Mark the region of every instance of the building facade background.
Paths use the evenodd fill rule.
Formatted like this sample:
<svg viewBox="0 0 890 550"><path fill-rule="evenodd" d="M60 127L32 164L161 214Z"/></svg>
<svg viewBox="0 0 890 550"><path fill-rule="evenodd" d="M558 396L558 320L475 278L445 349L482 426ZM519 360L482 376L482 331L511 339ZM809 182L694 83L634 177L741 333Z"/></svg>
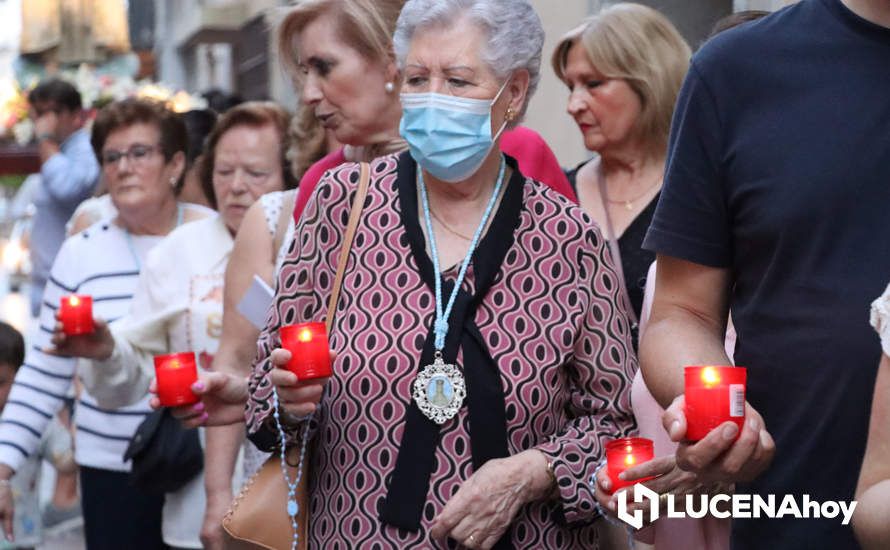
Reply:
<svg viewBox="0 0 890 550"><path fill-rule="evenodd" d="M154 17L154 69L158 79L173 86L199 92L214 88L237 93L246 99L273 99L294 110L299 98L277 59L275 29L280 12L291 3L286 0L130 0L131 14L135 8ZM581 23L585 17L614 2L610 0L531 0L541 17L547 35L541 84L532 102L526 124L541 133L551 146L564 166L573 166L588 157L574 123L566 113L567 90L549 68L550 53L562 35ZM716 20L735 11L754 9L775 10L795 0L637 0L659 10L671 19L694 49L700 45ZM144 48L147 34L144 28L133 41Z"/></svg>

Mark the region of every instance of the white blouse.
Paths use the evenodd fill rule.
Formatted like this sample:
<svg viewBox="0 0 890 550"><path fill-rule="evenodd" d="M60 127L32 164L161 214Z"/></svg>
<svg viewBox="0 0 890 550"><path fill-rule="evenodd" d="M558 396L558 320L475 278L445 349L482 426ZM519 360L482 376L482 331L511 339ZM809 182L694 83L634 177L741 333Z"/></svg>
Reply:
<svg viewBox="0 0 890 550"><path fill-rule="evenodd" d="M108 360L92 362L84 373L85 385L102 406L117 407L136 400L145 393L154 374L153 355L194 351L198 359L199 368L204 371L212 369L213 356L218 349L222 328L224 273L235 242L219 215L183 225L172 232L149 253L128 315L111 325L116 350ZM202 473L177 492L166 494L162 526L164 542L172 547L201 548L199 534L206 504ZM241 476L236 474L233 479L233 492L241 485Z"/></svg>

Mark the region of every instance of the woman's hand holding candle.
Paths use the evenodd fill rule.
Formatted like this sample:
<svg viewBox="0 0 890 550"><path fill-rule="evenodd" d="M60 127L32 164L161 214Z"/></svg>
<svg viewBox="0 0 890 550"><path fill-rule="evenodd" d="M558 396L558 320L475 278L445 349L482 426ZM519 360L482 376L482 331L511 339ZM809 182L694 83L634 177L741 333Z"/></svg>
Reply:
<svg viewBox="0 0 890 550"><path fill-rule="evenodd" d="M671 493L677 495L693 494L701 489L701 485L696 474L682 470L678 467L674 456L670 455L656 458L625 470L620 476L623 481L632 482L639 480L646 480L642 483L647 488L661 494ZM617 506L618 494L623 490L629 491L627 500L629 513L633 514L634 510L643 510L644 525L648 525L651 521L648 501L635 502L633 498L634 486L619 489L613 492L613 484L605 467L597 471L596 480L595 497L602 508L610 515L614 517L617 512ZM659 510L664 515L665 509Z"/></svg>
<svg viewBox="0 0 890 550"><path fill-rule="evenodd" d="M154 356L154 362L156 379L157 396L161 405L167 407L194 405L200 401L199 396L192 390L191 386L198 382L197 358L194 352L188 351Z"/></svg>
<svg viewBox="0 0 890 550"><path fill-rule="evenodd" d="M317 406L321 399L328 378L315 378L301 381L296 374L287 368L292 358L291 352L285 349L277 348L271 355L271 361L274 367L269 374L270 381L276 387L281 405L285 412L294 417L299 418L315 412ZM336 358L336 353L330 350L330 361L333 362Z"/></svg>
<svg viewBox="0 0 890 550"><path fill-rule="evenodd" d="M56 320L51 339L54 348L45 350L47 353L69 357L77 357L95 360L104 360L109 358L114 350L114 340L108 325L104 320L97 318L93 319L94 330L88 334L72 335L66 334L60 313L56 312Z"/></svg>
<svg viewBox="0 0 890 550"><path fill-rule="evenodd" d="M73 295L63 296L60 300L58 309L56 311L56 317L61 320L65 334L70 335L80 335L92 333L94 329L94 321L92 311L92 297L88 295Z"/></svg>
<svg viewBox="0 0 890 550"><path fill-rule="evenodd" d="M190 428L202 426L221 426L239 423L244 421L244 409L248 393L247 382L245 378L219 372L199 373L199 380L191 385L191 390L201 399L198 403L170 408L173 416L179 419L185 427ZM162 407L159 399L154 395L150 402L152 408L157 409ZM153 394L157 394L157 379L151 382L149 390Z"/></svg>
<svg viewBox="0 0 890 550"><path fill-rule="evenodd" d="M738 425L731 421L725 422L698 442L686 441L686 424L684 395L677 397L663 415L662 421L672 440L679 443L676 455L679 467L683 469L697 474L706 483L716 482L733 483L739 481L749 481L755 478L769 466L775 451L775 443L767 430L760 414L749 404L745 401L745 422L740 435Z"/></svg>

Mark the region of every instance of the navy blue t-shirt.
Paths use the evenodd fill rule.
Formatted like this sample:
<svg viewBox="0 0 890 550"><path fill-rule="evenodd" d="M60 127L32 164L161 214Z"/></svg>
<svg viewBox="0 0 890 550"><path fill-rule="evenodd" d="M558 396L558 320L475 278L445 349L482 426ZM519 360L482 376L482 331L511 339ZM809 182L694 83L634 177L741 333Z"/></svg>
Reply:
<svg viewBox="0 0 890 550"><path fill-rule="evenodd" d="M738 333L735 361L748 369L748 400L761 412L778 445L772 467L751 485L737 488L742 493L809 495L816 500L852 500L864 451L874 381L880 356L879 342L868 323L869 302L881 293L890 279L890 31L857 16L836 0L806 0L760 20L723 33L709 42L695 55L675 111L664 190L644 247L661 254L732 271L731 313ZM857 548L851 529L838 519L733 520L733 549Z"/></svg>

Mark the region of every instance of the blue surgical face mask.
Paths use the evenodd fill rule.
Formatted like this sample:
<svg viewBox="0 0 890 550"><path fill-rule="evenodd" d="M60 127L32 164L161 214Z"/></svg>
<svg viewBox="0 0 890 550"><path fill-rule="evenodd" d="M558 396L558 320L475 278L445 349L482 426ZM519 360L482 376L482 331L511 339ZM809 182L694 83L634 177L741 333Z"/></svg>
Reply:
<svg viewBox="0 0 890 550"><path fill-rule="evenodd" d="M400 133L408 144L410 153L419 165L437 179L453 183L465 180L479 169L506 125L506 120L493 138L491 130L491 108L497 101L506 86L506 81L493 100L470 99L435 93L414 93L401 95L403 113L400 124Z"/></svg>

